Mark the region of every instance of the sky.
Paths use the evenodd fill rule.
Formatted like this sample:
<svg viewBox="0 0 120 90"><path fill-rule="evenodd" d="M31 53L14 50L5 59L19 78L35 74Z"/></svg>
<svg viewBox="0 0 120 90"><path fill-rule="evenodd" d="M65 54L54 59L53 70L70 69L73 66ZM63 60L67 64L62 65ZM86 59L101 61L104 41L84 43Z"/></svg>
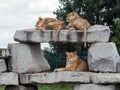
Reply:
<svg viewBox="0 0 120 90"><path fill-rule="evenodd" d="M58 8L59 4L58 0L0 0L0 48L6 48L9 42L10 43L16 43L13 38L14 34L16 30L21 30L30 28L34 28L37 20L39 16L44 17L51 17L55 18L56 17L53 13L53 11L54 11ZM48 44L44 43L46 44L42 44L42 48L47 47L50 45Z"/></svg>

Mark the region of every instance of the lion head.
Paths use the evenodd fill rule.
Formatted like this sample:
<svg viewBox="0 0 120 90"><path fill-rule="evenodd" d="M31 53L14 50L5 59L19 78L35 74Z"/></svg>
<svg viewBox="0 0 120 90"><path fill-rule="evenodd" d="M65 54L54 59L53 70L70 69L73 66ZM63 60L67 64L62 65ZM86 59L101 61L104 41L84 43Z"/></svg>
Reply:
<svg viewBox="0 0 120 90"><path fill-rule="evenodd" d="M77 13L73 11L74 12L69 13L66 18L67 21L70 22L75 20L79 17L80 18L78 14Z"/></svg>
<svg viewBox="0 0 120 90"><path fill-rule="evenodd" d="M41 27L42 22L42 18L40 17L39 17L37 22L35 26L37 27Z"/></svg>
<svg viewBox="0 0 120 90"><path fill-rule="evenodd" d="M72 52L66 52L67 61L68 60L77 60L78 58L78 56L76 51Z"/></svg>

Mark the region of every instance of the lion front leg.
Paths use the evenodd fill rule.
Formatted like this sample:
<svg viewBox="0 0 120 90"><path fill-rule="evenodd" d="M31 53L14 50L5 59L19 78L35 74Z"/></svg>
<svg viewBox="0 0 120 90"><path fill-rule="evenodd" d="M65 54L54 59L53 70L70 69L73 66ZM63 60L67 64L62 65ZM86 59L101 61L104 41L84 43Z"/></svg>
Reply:
<svg viewBox="0 0 120 90"><path fill-rule="evenodd" d="M55 72L59 71L57 72L62 71L75 71L75 68L69 67L65 67L67 68L59 68L54 70Z"/></svg>
<svg viewBox="0 0 120 90"><path fill-rule="evenodd" d="M54 72L66 71L67 71L66 68L57 68L59 69L55 69Z"/></svg>

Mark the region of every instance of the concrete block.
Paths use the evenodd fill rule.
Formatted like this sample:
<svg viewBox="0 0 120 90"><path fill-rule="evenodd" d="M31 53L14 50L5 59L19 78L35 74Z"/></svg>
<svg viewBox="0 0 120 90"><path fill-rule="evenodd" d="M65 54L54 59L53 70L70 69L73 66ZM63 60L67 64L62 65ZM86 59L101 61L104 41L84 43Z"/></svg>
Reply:
<svg viewBox="0 0 120 90"><path fill-rule="evenodd" d="M75 85L74 89L72 90L120 90L120 85L119 87L115 85L106 85L92 84L78 84L80 85Z"/></svg>
<svg viewBox="0 0 120 90"><path fill-rule="evenodd" d="M0 59L0 73L3 72L7 71L7 67L4 59Z"/></svg>
<svg viewBox="0 0 120 90"><path fill-rule="evenodd" d="M18 78L18 74L17 73L9 72L7 73L0 73L0 85L18 85L19 83Z"/></svg>
<svg viewBox="0 0 120 90"><path fill-rule="evenodd" d="M58 83L56 84L65 83L90 83L90 73L88 72L70 72L66 71L68 72L57 72L47 73L43 73L29 74L24 74L20 75L20 83L23 84L54 84Z"/></svg>
<svg viewBox="0 0 120 90"><path fill-rule="evenodd" d="M40 44L21 44L17 43L15 44L9 44L8 46L10 50L11 56L9 61L8 59L8 69L11 71L19 73L35 73L45 71L50 69L50 67L48 63L44 57L43 58L43 54L40 48Z"/></svg>
<svg viewBox="0 0 120 90"><path fill-rule="evenodd" d="M120 73L91 73L91 81L92 83L101 84L120 84Z"/></svg>
<svg viewBox="0 0 120 90"><path fill-rule="evenodd" d="M98 43L92 44L88 51L88 61L89 69L90 71L105 72L117 72L116 67L117 69L116 65L119 61L120 63L120 57L117 51L116 45L114 43L110 42L108 43Z"/></svg>
<svg viewBox="0 0 120 90"><path fill-rule="evenodd" d="M14 40L19 42L30 43L41 43L50 42L54 42L56 41L56 37L55 30L39 30L31 29L28 29L24 30L20 30L16 31L15 35L14 36ZM110 30L108 26L96 25L92 26L91 26L87 32L87 41L88 43L103 42L108 42L110 35ZM63 42L80 42L78 43L84 42L84 39L83 30L61 30L59 34L59 38L58 41Z"/></svg>

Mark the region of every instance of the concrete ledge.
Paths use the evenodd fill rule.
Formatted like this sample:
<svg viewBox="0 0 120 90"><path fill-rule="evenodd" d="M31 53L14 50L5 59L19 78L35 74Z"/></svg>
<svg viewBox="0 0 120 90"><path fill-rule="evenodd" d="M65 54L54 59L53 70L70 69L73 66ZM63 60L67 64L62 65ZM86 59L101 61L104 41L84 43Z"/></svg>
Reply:
<svg viewBox="0 0 120 90"><path fill-rule="evenodd" d="M93 84L78 84L77 86L76 84L73 90L120 90L120 85L107 85Z"/></svg>
<svg viewBox="0 0 120 90"><path fill-rule="evenodd" d="M120 84L120 73L100 73L84 72L72 72L66 71L68 72L60 72L44 73L28 74L21 74L19 78L20 78L20 83L23 84L60 84L67 83L65 84L72 83L78 83L82 84L80 83L85 84L89 83L98 84Z"/></svg>
<svg viewBox="0 0 120 90"><path fill-rule="evenodd" d="M0 48L0 59L8 58L10 55L9 50L5 48Z"/></svg>
<svg viewBox="0 0 120 90"><path fill-rule="evenodd" d="M92 83L101 84L120 84L120 73L91 73L91 79Z"/></svg>
<svg viewBox="0 0 120 90"><path fill-rule="evenodd" d="M59 83L57 84L64 83L89 83L90 81L90 73L88 72L53 72L51 73L42 73L32 74L28 74L20 75L20 83L23 84L54 84Z"/></svg>
<svg viewBox="0 0 120 90"><path fill-rule="evenodd" d="M11 72L9 73L0 73L0 85L18 85L19 83L18 78L18 74L16 73Z"/></svg>
<svg viewBox="0 0 120 90"><path fill-rule="evenodd" d="M16 31L15 35L14 36L14 40L19 42L30 43L39 43L50 42L54 42L56 41L56 37L55 30L38 30L32 29L29 29L25 30L20 30ZM101 42L107 42L109 40L110 34L110 30L108 26L96 25L92 26L91 26L88 31L87 34L87 41L88 43ZM84 42L83 30L70 30L72 31L66 30L61 30L59 34L59 38L58 41L61 42L80 42L78 43Z"/></svg>

